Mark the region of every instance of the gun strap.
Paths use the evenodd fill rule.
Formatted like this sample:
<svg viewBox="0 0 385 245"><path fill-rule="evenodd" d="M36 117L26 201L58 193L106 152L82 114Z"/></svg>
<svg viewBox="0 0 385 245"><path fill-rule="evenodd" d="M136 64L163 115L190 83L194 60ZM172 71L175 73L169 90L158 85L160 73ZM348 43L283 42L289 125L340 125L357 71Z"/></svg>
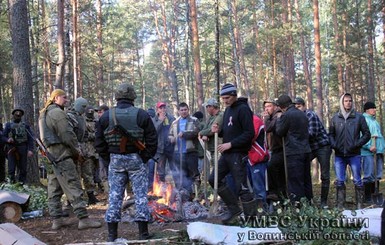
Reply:
<svg viewBox="0 0 385 245"><path fill-rule="evenodd" d="M112 110L111 113L112 118L114 125L113 126L117 125L116 112L116 108L114 107L110 110Z"/></svg>

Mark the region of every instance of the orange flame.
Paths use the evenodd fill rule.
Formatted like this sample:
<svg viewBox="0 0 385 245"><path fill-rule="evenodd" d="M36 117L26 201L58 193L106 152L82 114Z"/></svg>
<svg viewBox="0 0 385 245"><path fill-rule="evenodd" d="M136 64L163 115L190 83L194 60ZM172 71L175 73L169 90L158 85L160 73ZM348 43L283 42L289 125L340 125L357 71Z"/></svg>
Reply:
<svg viewBox="0 0 385 245"><path fill-rule="evenodd" d="M169 183L162 182L157 179L156 179L153 184L153 191L148 194L153 195L159 197L163 197L156 201L157 203L164 204L168 206L169 204L170 198L172 193L172 189L173 189L172 185Z"/></svg>

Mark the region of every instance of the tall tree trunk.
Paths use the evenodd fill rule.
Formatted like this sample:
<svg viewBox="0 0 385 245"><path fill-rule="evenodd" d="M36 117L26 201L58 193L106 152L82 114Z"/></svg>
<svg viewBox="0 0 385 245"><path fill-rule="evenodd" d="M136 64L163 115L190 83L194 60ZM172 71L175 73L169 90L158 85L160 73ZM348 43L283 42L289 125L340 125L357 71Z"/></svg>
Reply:
<svg viewBox="0 0 385 245"><path fill-rule="evenodd" d="M42 16L37 16L33 19L35 19L33 27L30 22L31 18L32 19L30 15L32 11L29 11L28 15L29 25L29 34L31 41L30 40L31 48L31 59L32 63L31 68L31 72L32 80L31 80L34 98L39 98L38 69L38 50L36 46L36 43L40 44L40 36L38 30L40 27L41 29L40 22L40 17ZM33 109L34 107L33 114L33 119L34 123L38 121L40 104L39 106L40 99L36 99L32 101L34 102L34 104ZM40 3L38 0L37 3L36 8L37 6L36 12L39 13L40 11ZM29 9L33 9L35 5L31 1ZM35 130L33 131L37 132L37 127L32 129ZM35 40L36 37L36 42Z"/></svg>
<svg viewBox="0 0 385 245"><path fill-rule="evenodd" d="M65 61L64 36L64 0L57 0L57 9L58 15L57 26L58 56L58 60L56 70L56 77L55 81L54 88L63 88L64 86L63 81L64 75Z"/></svg>
<svg viewBox="0 0 385 245"><path fill-rule="evenodd" d="M349 44L349 41L347 37L348 19L348 14L346 8L344 8L342 15L342 25L343 23L342 32L342 38L343 54L343 58L345 70L345 87L342 89L345 89L341 92L350 92L351 86L351 67L349 64L347 52L347 48ZM344 2L343 2L344 4L346 3Z"/></svg>
<svg viewBox="0 0 385 245"><path fill-rule="evenodd" d="M219 102L220 88L220 36L219 17L219 0L215 0L215 67L216 85L217 99Z"/></svg>
<svg viewBox="0 0 385 245"><path fill-rule="evenodd" d="M288 23L290 27L288 34L288 39L289 43L287 60L288 64L288 77L289 81L288 87L290 88L289 93L290 96L294 97L296 96L295 77L295 67L294 62L295 64L294 57L293 41L292 28L292 7L291 0L287 0L288 19Z"/></svg>
<svg viewBox="0 0 385 245"><path fill-rule="evenodd" d="M313 103L313 87L310 75L307 55L305 43L304 30L302 22L302 17L299 10L298 4L298 0L294 0L294 6L296 10L298 22L300 26L301 32L300 36L300 40L302 56L302 66L303 64L305 82L307 86L306 92L307 96L307 104L308 108L314 108Z"/></svg>
<svg viewBox="0 0 385 245"><path fill-rule="evenodd" d="M368 24L367 30L368 46L368 68L369 68L367 72L368 76L368 88L367 92L368 100L374 102L375 102L375 92L374 65L374 61L373 40L373 30L372 9L372 0L367 0L368 4L367 24Z"/></svg>
<svg viewBox="0 0 385 245"><path fill-rule="evenodd" d="M232 49L233 60L235 75L235 85L238 89L240 97L244 94L243 88L241 85L241 74L240 67L239 58L237 50L237 46L234 31L233 20L234 12L236 11L235 6L235 0L228 0L228 6L229 12L228 16L229 22L229 27L230 37Z"/></svg>
<svg viewBox="0 0 385 245"><path fill-rule="evenodd" d="M190 39L190 38L192 34L190 26L191 17L190 16L190 5L189 0L185 0L186 8L185 34L186 32L184 43L185 44L184 51L184 60L185 60L184 65L184 69L183 73L184 77L185 101L186 102L190 101L189 84L190 79L191 81L190 62L190 56L191 58L190 51L190 43L192 43ZM194 105L190 105L191 110L192 109Z"/></svg>
<svg viewBox="0 0 385 245"><path fill-rule="evenodd" d="M83 92L82 91L82 86L80 76L80 57L79 59L80 54L79 49L80 51L79 29L78 31L78 0L72 0L72 37L73 69L73 74L74 94L74 98L76 98L80 96L82 96Z"/></svg>
<svg viewBox="0 0 385 245"><path fill-rule="evenodd" d="M201 65L200 54L199 33L198 29L197 12L197 8L195 0L189 0L190 9L190 13L192 34L192 54L194 65L194 72L196 84L196 85L198 108L200 111L204 112L203 101L203 87L202 82Z"/></svg>
<svg viewBox="0 0 385 245"><path fill-rule="evenodd" d="M15 108L21 108L25 111L24 120L34 129L33 106L33 96L31 70L31 62L29 38L29 33L27 9L27 4L26 0L9 0L10 30L11 30L12 50L13 78L13 86L12 86L14 105ZM27 179L27 183L39 183L39 177L37 163L37 157L29 159L29 165Z"/></svg>
<svg viewBox="0 0 385 245"><path fill-rule="evenodd" d="M343 94L345 90L346 84L345 86L345 81L343 77L343 70L342 61L341 56L342 58L341 41L340 32L338 24L338 16L339 14L338 9L337 0L333 0L332 7L333 23L334 31L334 35L335 47L336 51L335 60L337 67L337 73L339 89L339 94Z"/></svg>
<svg viewBox="0 0 385 245"><path fill-rule="evenodd" d="M258 8L257 7L257 2L258 1L254 0L252 2L252 9L254 10L252 15L253 23L253 42L255 45L255 53L256 53L253 58L253 68L252 66L253 74L253 82L254 100L249 102L253 102L252 105L253 111L257 112L261 110L260 105L261 107L260 98L260 87L265 85L265 83L264 82L260 82L261 80L262 69L259 69L263 66L258 63L261 59L261 46L259 38L259 29L257 17L256 12ZM263 98L267 98L268 97L266 89L263 89L264 95L263 93Z"/></svg>
<svg viewBox="0 0 385 245"><path fill-rule="evenodd" d="M246 96L249 100L250 102L250 85L247 72L243 50L242 38L240 34L240 30L238 17L238 13L236 0L232 0L232 3L233 7L232 7L234 19L234 40L235 40L237 56L239 60L240 70L240 74L242 90L243 90Z"/></svg>
<svg viewBox="0 0 385 245"><path fill-rule="evenodd" d="M276 99L279 95L279 90L277 74L278 74L277 69L277 55L276 44L276 40L274 36L271 37L272 55L272 62L273 76L274 96ZM275 23L274 4L274 0L270 0L270 8L271 16L270 14L271 22L271 27L272 29L275 28Z"/></svg>
<svg viewBox="0 0 385 245"><path fill-rule="evenodd" d="M51 65L50 54L49 41L48 43L49 37L48 39L49 33L49 27L48 20L45 9L45 0L40 0L41 9L42 26L43 46L43 96L44 101L46 100L53 89L51 78Z"/></svg>
<svg viewBox="0 0 385 245"><path fill-rule="evenodd" d="M98 56L97 61L97 83L98 93L101 97L97 98L99 99L99 104L101 104L105 103L104 99L105 93L105 86L103 78L103 43L102 26L103 22L102 7L102 2L101 0L97 0L96 2L97 20L97 26L96 24L97 32L97 52Z"/></svg>
<svg viewBox="0 0 385 245"><path fill-rule="evenodd" d="M315 53L315 57L316 65L315 63L316 77L316 86L317 90L316 94L317 98L317 113L319 117L323 120L323 97L322 74L321 69L322 65L321 60L320 39L320 35L319 14L319 5L318 0L313 0L314 25L314 37Z"/></svg>

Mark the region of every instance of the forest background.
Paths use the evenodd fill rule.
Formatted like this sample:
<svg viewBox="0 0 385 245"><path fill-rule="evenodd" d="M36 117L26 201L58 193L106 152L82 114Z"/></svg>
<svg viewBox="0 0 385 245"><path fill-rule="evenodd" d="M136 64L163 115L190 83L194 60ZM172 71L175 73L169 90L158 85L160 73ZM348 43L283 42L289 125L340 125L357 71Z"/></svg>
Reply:
<svg viewBox="0 0 385 245"><path fill-rule="evenodd" d="M339 96L345 92L352 92L357 110L361 112L365 101L374 101L378 109L378 120L383 124L384 50L385 22L385 0L375 0L149 0L145 1L129 0L55 0L0 0L0 109L4 122L9 121L12 108L22 108L26 111L25 120L37 130L37 119L40 111L53 88L62 88L67 91L72 101L79 96L86 98L91 105L114 104L114 90L122 81L134 84L138 97L135 104L143 109L153 108L158 100L167 102L175 113L177 104L183 101L189 103L191 112L204 111L203 102L212 97L217 98L219 89L224 83L234 83L238 88L239 96L247 96L254 113L261 113L263 99L277 97L282 94L287 94L293 98L299 96L304 98L308 107L314 109L327 126L330 118L339 108ZM29 167L29 183L39 182L36 159Z"/></svg>

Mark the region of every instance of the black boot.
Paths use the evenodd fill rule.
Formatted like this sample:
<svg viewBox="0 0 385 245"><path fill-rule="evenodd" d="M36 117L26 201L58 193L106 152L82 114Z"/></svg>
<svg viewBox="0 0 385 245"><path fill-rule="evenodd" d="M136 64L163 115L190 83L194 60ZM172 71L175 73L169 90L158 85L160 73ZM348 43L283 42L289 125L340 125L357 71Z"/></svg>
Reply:
<svg viewBox="0 0 385 245"><path fill-rule="evenodd" d="M112 223L107 223L108 227L108 235L107 242L114 242L117 238L118 222L110 222Z"/></svg>
<svg viewBox="0 0 385 245"><path fill-rule="evenodd" d="M138 221L137 224L138 222L139 236L139 240L147 240L149 239L154 235L150 234L149 235L148 228L148 222L146 221Z"/></svg>
<svg viewBox="0 0 385 245"><path fill-rule="evenodd" d="M246 218L249 217L254 217L256 215L257 211L257 201L254 199L248 202L242 202L243 211Z"/></svg>
<svg viewBox="0 0 385 245"><path fill-rule="evenodd" d="M328 207L327 203L329 191L329 187L321 187L321 208L326 208Z"/></svg>
<svg viewBox="0 0 385 245"><path fill-rule="evenodd" d="M372 197L372 185L373 183L371 182L369 183L364 183L364 202L370 204L371 204L372 200L371 195Z"/></svg>
<svg viewBox="0 0 385 245"><path fill-rule="evenodd" d="M93 205L97 203L98 202L100 201L95 197L95 196L93 191L89 192L87 192L88 200L88 205Z"/></svg>
<svg viewBox="0 0 385 245"><path fill-rule="evenodd" d="M356 209L362 209L363 203L364 191L364 187L362 186L355 186L356 205Z"/></svg>
<svg viewBox="0 0 385 245"><path fill-rule="evenodd" d="M337 196L336 200L337 204L337 208L340 210L344 210L345 201L346 199L346 189L345 185L341 186L337 186L337 190L336 194Z"/></svg>
<svg viewBox="0 0 385 245"><path fill-rule="evenodd" d="M226 186L224 187L223 187L218 190L218 194L225 203L229 211L229 213L222 217L222 223L226 225L228 225L234 223L238 217L242 212L241 208L238 205L238 199L232 191Z"/></svg>

